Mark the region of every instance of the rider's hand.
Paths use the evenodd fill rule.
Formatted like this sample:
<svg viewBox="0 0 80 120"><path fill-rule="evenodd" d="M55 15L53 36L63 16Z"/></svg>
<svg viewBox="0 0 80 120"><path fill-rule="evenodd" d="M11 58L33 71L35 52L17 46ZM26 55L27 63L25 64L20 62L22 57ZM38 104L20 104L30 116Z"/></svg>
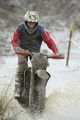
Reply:
<svg viewBox="0 0 80 120"><path fill-rule="evenodd" d="M55 59L58 58L56 59L60 58L58 59L64 59L65 57L66 56L62 53L52 53L50 56Z"/></svg>
<svg viewBox="0 0 80 120"><path fill-rule="evenodd" d="M19 47L15 47L17 48L14 48L16 54L23 55L23 56L28 55L30 55L30 52L27 50L25 50Z"/></svg>
<svg viewBox="0 0 80 120"><path fill-rule="evenodd" d="M57 53L52 53L51 56L59 56L60 55L58 51Z"/></svg>
<svg viewBox="0 0 80 120"><path fill-rule="evenodd" d="M32 54L28 51L30 50L26 50L26 55L30 55Z"/></svg>
<svg viewBox="0 0 80 120"><path fill-rule="evenodd" d="M17 53L17 54L22 55L26 55L26 51L24 49L20 49Z"/></svg>

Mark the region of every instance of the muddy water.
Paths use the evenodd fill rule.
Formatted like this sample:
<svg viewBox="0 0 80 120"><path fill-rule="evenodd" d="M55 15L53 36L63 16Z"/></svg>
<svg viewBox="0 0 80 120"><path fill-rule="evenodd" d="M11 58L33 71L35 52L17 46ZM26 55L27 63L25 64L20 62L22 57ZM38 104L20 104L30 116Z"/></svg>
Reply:
<svg viewBox="0 0 80 120"><path fill-rule="evenodd" d="M80 70L80 66L75 62L71 61L71 66L67 67L65 65L65 60L59 60L57 61L49 60L50 65L48 69L47 70L50 74L51 72L51 78L47 85L46 92L47 92L46 97L46 107L43 114L39 120L72 120L79 120L80 116L80 80L79 76ZM15 69L16 71L15 66L17 65L17 61L16 57L8 57L6 58L5 59L5 64L1 66L0 73L0 88L3 88L4 84L6 87L13 79L13 86L14 86L14 80ZM13 95L13 87L11 87L10 89ZM31 120L31 118L27 116L27 118ZM26 115L28 115L25 112L23 113ZM26 118L24 119L26 120Z"/></svg>
<svg viewBox="0 0 80 120"><path fill-rule="evenodd" d="M49 60L50 64L50 68L49 66L48 71L50 71L52 77L48 83L47 88L47 98L45 112L41 120L79 120L80 118L80 63L79 65L80 57L80 48L79 44L76 46L72 43L71 49L70 56L69 66L66 67L66 59L64 60L55 61ZM66 52L67 54L67 48L66 41L68 37L68 34L66 34L66 37L64 33L63 33L58 33L60 34L55 34L57 35L57 39L60 39L62 36L62 41L60 49L62 52L64 49L65 53L66 57L67 57ZM74 38L73 39L77 42L75 43L80 43L79 39L80 35L78 34L74 34ZM64 44L65 41L65 46Z"/></svg>
<svg viewBox="0 0 80 120"><path fill-rule="evenodd" d="M80 118L80 80L79 76L80 70L80 66L75 63L72 63L72 66L67 68L63 65L62 66L62 61L59 61L59 64L58 61L56 63L55 61L55 66L53 62L53 64L51 64L51 67L54 66L54 68L53 72L52 70L51 73L52 76L47 86L47 95L46 106L44 114L42 119L40 120L54 120L52 119L57 120L79 120ZM47 69L50 71L51 68ZM65 63L64 61L63 64ZM55 69L58 68L57 70ZM58 66L59 65L59 68Z"/></svg>

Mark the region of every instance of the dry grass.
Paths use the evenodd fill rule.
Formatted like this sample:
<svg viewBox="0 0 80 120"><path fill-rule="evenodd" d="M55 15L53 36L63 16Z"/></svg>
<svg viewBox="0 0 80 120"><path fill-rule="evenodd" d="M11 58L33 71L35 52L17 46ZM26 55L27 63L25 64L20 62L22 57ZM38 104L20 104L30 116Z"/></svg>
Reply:
<svg viewBox="0 0 80 120"><path fill-rule="evenodd" d="M7 90L2 90L2 92L0 94L0 120L18 120L18 115L23 111L21 110L17 110L17 105L15 108L14 97L13 96L9 94L10 89L11 85L11 82L6 89ZM4 89L4 88L3 87L3 89Z"/></svg>

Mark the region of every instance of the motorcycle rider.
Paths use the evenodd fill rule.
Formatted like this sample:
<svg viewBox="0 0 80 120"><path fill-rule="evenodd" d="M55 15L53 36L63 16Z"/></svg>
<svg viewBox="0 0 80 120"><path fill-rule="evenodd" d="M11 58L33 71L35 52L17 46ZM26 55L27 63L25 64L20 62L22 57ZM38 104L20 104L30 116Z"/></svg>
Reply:
<svg viewBox="0 0 80 120"><path fill-rule="evenodd" d="M59 54L59 52L55 43L53 39L51 38L49 33L45 30L43 26L39 25L39 17L37 12L33 11L29 11L25 14L24 18L24 22L20 23L17 27L13 34L11 42L12 45L16 54L18 54L18 67L15 79L15 98L17 99L21 98L22 94L22 90L23 90L22 86L23 82L24 74L25 69L28 68L28 62L25 58L25 55L30 53L29 52L29 51L32 52L40 52L40 48L41 48L42 41L46 43L49 49L51 49L53 53L58 54Z"/></svg>

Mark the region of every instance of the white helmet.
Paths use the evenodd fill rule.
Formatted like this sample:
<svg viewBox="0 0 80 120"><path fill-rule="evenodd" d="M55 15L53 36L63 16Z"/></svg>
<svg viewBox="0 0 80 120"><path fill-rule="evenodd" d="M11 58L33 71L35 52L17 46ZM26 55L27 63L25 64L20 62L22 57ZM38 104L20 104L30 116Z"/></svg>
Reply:
<svg viewBox="0 0 80 120"><path fill-rule="evenodd" d="M34 22L38 23L39 21L39 17L37 12L33 11L28 11L25 15L24 17L25 21Z"/></svg>

